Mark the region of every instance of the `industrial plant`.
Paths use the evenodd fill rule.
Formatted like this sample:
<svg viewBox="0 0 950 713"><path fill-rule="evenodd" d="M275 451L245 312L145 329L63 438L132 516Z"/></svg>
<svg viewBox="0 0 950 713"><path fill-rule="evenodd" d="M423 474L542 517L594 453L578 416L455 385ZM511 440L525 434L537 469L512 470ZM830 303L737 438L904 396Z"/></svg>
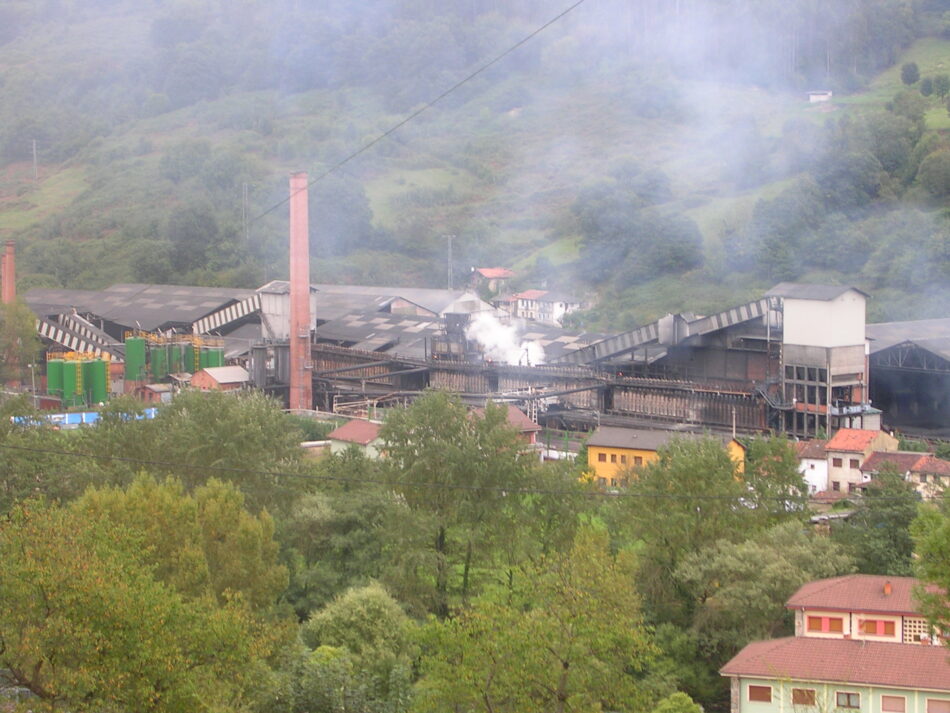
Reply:
<svg viewBox="0 0 950 713"><path fill-rule="evenodd" d="M950 320L866 325L866 293L853 287L780 283L756 300L712 315L672 314L628 332L612 335L575 333L544 320L526 319L481 298L475 290L310 284L306 173L290 177L290 281L272 281L254 290L143 284L117 284L102 290L32 289L24 295L47 353L35 388L47 408L90 407L119 394L136 394L149 401L169 400L177 388L257 387L282 399L291 410L366 413L376 407L408 402L427 388L450 389L475 406L489 400L515 404L539 422L554 427L588 429L599 425L691 428L737 433L778 432L805 439L847 428L939 429L947 420L945 392L950 378ZM2 285L4 302L15 299L15 249L9 242L3 254Z"/></svg>

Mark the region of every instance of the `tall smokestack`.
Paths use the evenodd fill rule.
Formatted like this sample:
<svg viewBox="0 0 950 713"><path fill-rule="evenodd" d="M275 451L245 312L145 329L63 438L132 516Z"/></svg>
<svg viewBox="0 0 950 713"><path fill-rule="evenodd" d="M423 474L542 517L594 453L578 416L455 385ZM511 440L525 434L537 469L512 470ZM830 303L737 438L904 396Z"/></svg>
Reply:
<svg viewBox="0 0 950 713"><path fill-rule="evenodd" d="M0 288L2 288L2 302L7 305L14 302L16 297L15 284L15 260L14 241L8 240L5 246L5 251L2 262L2 270L0 270Z"/></svg>
<svg viewBox="0 0 950 713"><path fill-rule="evenodd" d="M312 379L309 367L311 356L310 333L310 291L308 201L308 176L306 172L292 173L290 179L290 355L291 360L289 404L290 409L312 409Z"/></svg>

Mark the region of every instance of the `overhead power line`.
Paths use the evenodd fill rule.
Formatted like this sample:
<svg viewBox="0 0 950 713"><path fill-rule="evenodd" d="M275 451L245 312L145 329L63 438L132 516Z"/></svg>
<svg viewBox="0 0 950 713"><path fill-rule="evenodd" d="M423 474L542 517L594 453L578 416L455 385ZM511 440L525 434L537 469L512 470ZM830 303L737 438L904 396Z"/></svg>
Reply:
<svg viewBox="0 0 950 713"><path fill-rule="evenodd" d="M526 487L481 486L451 483L395 481L369 478L358 478L277 471L140 459L105 454L91 453L0 444L0 448L38 454L116 461L134 465L158 467L174 471L205 471L314 481L331 482L353 485L371 485L407 487L426 489L455 490L520 495L550 495L584 497L632 498L646 500L729 501L748 506L753 500L786 503L801 501L801 496L751 496L669 493L653 493L631 492L622 490L609 492L595 490L585 491ZM879 501L903 499L881 496L875 499Z"/></svg>
<svg viewBox="0 0 950 713"><path fill-rule="evenodd" d="M460 80L433 99L427 102L390 128L356 150L307 183L307 188L322 180L391 135L464 85L490 68L521 47L584 3L587 0L577 0L539 27L510 47ZM293 193L268 208L254 218L252 222L256 222L290 201L294 194ZM306 190L302 188L296 192Z"/></svg>

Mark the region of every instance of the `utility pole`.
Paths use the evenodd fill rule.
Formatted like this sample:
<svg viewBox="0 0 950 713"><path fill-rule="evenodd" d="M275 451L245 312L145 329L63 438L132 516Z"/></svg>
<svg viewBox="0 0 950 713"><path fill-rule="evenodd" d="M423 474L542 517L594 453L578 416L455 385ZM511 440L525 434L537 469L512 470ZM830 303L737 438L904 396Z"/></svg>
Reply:
<svg viewBox="0 0 950 713"><path fill-rule="evenodd" d="M447 272L447 290L453 290L453 252L452 254L453 239L456 237L453 233L448 235L444 236L448 241Z"/></svg>

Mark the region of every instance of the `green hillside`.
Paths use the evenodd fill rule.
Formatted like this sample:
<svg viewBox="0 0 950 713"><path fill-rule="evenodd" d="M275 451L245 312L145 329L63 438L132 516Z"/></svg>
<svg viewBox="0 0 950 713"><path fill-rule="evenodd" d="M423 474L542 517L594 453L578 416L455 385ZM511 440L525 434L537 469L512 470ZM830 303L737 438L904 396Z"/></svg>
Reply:
<svg viewBox="0 0 950 713"><path fill-rule="evenodd" d="M555 285L601 299L600 307L579 321L602 329L626 326L675 308L718 308L776 281L818 275L892 296L872 308L881 318L939 314L946 306L943 246L948 228L942 213L950 187L950 161L942 131L950 127L944 96L922 97L919 86L950 68L950 42L931 34L941 3L922 3L911 18L896 12L897 0L880 0L874 32L831 51L818 48L863 18L829 9L784 6L781 23L764 6L739 22L709 19L713 5L698 1L680 16L657 7L651 20L670 48L638 32L620 1L578 9L372 147L360 151L410 114L544 23L550 10L526 0L502 9L487 0L462 10L427 2L369 4L362 13L250 1L233 13L209 0L148 5L116 1L88 4L64 3L56 14L26 1L12 5L12 28L0 46L0 238L18 240L22 285L92 287L128 280L251 286L286 273L286 177L291 170L308 170L314 179L345 162L311 187L314 278L440 285L445 276L446 235L455 235L456 275L475 265L509 265L520 272L519 285ZM790 59L777 41L798 27L810 28ZM808 104L805 89L834 88L832 103ZM901 66L915 61L922 79L910 88L901 82ZM721 43L741 35L742 55L725 52ZM33 179L32 144L37 144L37 181Z"/></svg>

